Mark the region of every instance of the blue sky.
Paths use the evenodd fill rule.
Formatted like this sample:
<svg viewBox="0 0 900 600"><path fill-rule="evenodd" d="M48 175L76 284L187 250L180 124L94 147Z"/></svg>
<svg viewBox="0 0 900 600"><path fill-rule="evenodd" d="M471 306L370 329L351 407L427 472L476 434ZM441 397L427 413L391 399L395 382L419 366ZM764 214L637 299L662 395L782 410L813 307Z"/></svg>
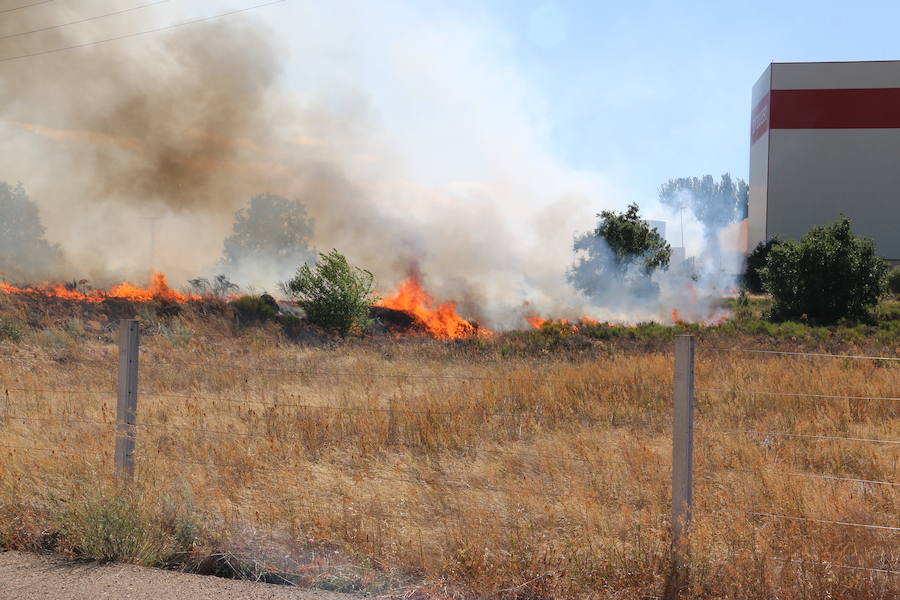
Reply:
<svg viewBox="0 0 900 600"><path fill-rule="evenodd" d="M358 85L363 101L382 123L391 124L391 113L402 115L391 127L401 127L419 114L426 130L448 112L430 96L416 100L416 91L390 80L398 65L380 54L409 30L428 30L421 53L458 51L459 39L474 40L468 62L477 68L461 67L444 78L458 87L485 86L492 72L522 88L518 98L505 98L500 113L521 111L521 120L532 128L536 145L565 167L600 176L616 193L615 206L626 200L646 203L655 197L657 187L669 177L730 172L746 180L748 171L750 88L769 62L900 58L896 32L900 8L891 2L795 2L608 2L515 0L444 2L350 2L339 0L311 10L310 3L265 9L287 30L293 18L312 20L331 37L331 54L359 54L342 85ZM322 49L311 45L294 54L305 86L310 86L308 55ZM475 119L498 95L486 89L483 107L466 106ZM340 77L320 68L318 84ZM468 72L484 67L489 70L467 81ZM407 55L420 53L414 41L406 46ZM439 142L440 134L418 140Z"/></svg>
<svg viewBox="0 0 900 600"><path fill-rule="evenodd" d="M578 168L613 172L636 198L654 193L657 185L669 177L729 171L746 179L748 171L750 88L769 62L900 59L897 31L900 4L893 2L698 2L694 1L608 2L528 2L508 0L494 3L468 2L461 11L489 21L513 37L516 59L544 96L550 117L550 138L554 150Z"/></svg>

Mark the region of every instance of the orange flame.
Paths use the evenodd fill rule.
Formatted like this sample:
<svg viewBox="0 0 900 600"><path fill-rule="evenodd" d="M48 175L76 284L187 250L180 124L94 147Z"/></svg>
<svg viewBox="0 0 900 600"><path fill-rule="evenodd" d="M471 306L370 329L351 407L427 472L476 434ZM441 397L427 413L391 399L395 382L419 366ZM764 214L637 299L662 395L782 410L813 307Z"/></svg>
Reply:
<svg viewBox="0 0 900 600"><path fill-rule="evenodd" d="M428 333L439 339L453 339L476 336L490 336L492 332L468 321L459 316L455 310L455 302L449 301L439 304L436 308L432 308L433 299L422 287L417 277L410 276L400 284L396 294L384 298L379 302L378 306L402 311L411 315L424 326Z"/></svg>
<svg viewBox="0 0 900 600"><path fill-rule="evenodd" d="M680 315L679 311L676 309L672 309L671 314L672 321L676 324L680 324L684 322Z"/></svg>
<svg viewBox="0 0 900 600"><path fill-rule="evenodd" d="M525 315L525 319L532 327L536 329L540 329L547 321L547 320L536 315Z"/></svg>
<svg viewBox="0 0 900 600"><path fill-rule="evenodd" d="M92 290L84 292L66 286L62 284L46 284L21 288L0 282L0 292L11 294L32 294L84 302L98 303L108 299L116 299L134 302L148 302L152 300L162 300L171 302L182 303L192 300L202 300L201 296L193 294L183 294L169 287L164 274L156 272L151 275L151 283L144 288L130 284L126 281L107 290Z"/></svg>
<svg viewBox="0 0 900 600"><path fill-rule="evenodd" d="M581 327L587 327L596 326L600 323L597 320L585 315L579 318L577 324L573 324L567 319L561 318L554 321L553 319L546 319L533 314L524 315L525 320L535 329L541 329L546 323L557 323L563 326L568 326L577 331Z"/></svg>

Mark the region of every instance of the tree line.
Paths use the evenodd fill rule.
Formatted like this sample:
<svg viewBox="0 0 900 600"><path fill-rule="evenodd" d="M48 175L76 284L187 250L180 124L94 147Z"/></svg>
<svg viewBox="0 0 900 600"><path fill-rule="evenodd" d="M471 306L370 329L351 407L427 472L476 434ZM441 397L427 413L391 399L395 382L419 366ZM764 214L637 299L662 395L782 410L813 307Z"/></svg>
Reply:
<svg viewBox="0 0 900 600"><path fill-rule="evenodd" d="M343 335L369 327L369 307L377 300L373 273L352 265L336 250L320 254L311 247L314 224L301 201L267 193L253 197L246 206L236 212L231 233L224 239L221 257L212 268L221 273L211 278L199 277L189 281L196 292L226 295L238 290L228 275L259 264L289 265L293 275L280 284L281 291L301 303L309 319ZM773 297L772 320L800 319L826 324L843 319L869 320L876 302L888 291L900 295L900 268L891 269L877 254L873 243L852 233L850 220L842 217L834 224L814 228L799 241L772 239L758 245L748 256L742 283L744 291L769 294ZM599 304L627 293L630 298L653 300L659 290L653 274L668 269L673 250L663 236L642 218L638 204L630 204L625 211L601 211L595 229L574 238L575 261L566 274L572 287ZM61 248L47 242L36 205L29 199L22 186L0 182L0 275L6 278L33 277L35 272L46 272L46 266L63 264ZM726 174L717 181L710 176L672 179L659 188L659 203L672 209L690 211L711 240L719 228L747 217L747 184Z"/></svg>

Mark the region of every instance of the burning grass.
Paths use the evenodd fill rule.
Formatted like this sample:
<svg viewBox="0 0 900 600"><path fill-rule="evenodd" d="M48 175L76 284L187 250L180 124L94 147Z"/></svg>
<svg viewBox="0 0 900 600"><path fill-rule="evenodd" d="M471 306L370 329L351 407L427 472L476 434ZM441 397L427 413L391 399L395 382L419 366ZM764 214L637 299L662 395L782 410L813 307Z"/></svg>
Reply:
<svg viewBox="0 0 900 600"><path fill-rule="evenodd" d="M435 307L433 298L427 293L416 276L411 276L402 282L395 293L384 298L377 304L379 308L389 309L409 315L413 322L418 323L428 335L443 340L491 336L492 332L459 316L455 309L455 302L449 301L440 304Z"/></svg>
<svg viewBox="0 0 900 600"><path fill-rule="evenodd" d="M203 300L199 295L179 292L173 289L168 285L165 275L157 272L152 274L150 284L145 287L133 285L126 281L120 284L112 286L109 290L94 289L85 287L85 282L73 282L65 284L52 284L48 283L36 286L17 287L4 282L0 282L0 292L13 295L28 295L46 298L52 298L79 302L98 303L110 300L120 300L143 303L154 301L178 303Z"/></svg>
<svg viewBox="0 0 900 600"><path fill-rule="evenodd" d="M668 340L672 329L596 327L607 339L546 324L539 330L452 342L416 338L299 344L288 341L273 322L235 330L228 314L188 307L175 316L160 316L145 304L140 381L137 481L125 488L111 476L116 347L101 313L22 319L34 306L21 299L4 307L4 318L19 325L19 339L5 338L0 373L5 392L0 417L0 541L11 548L51 547L76 554L154 564L184 564L208 572L286 578L306 585L417 597L642 598L660 595L667 572L672 364ZM899 526L900 498L896 486L787 476L782 473L823 473L860 480L896 482L900 447L849 441L724 433L737 430L828 434L850 438L900 440L900 406L897 402L755 396L725 391L699 391L697 409L695 520L690 546L693 597L746 598L894 598L899 590L897 576L807 564L823 562L900 570L897 532L748 516L734 510L810 516L828 520ZM900 369L895 362L755 356L707 351L699 353L697 388L895 397L900 386ZM722 345L727 329L699 329L702 346ZM778 347L798 346L785 337Z"/></svg>

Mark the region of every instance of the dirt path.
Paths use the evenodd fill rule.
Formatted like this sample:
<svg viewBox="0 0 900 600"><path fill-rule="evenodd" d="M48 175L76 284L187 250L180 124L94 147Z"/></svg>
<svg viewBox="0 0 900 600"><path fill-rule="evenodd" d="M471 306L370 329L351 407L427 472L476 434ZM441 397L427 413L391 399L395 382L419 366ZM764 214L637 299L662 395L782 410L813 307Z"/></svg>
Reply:
<svg viewBox="0 0 900 600"><path fill-rule="evenodd" d="M289 587L195 575L115 563L75 562L56 557L49 557L9 551L0 553L0 600L119 600L232 600L357 600L360 596L320 591L309 591Z"/></svg>

